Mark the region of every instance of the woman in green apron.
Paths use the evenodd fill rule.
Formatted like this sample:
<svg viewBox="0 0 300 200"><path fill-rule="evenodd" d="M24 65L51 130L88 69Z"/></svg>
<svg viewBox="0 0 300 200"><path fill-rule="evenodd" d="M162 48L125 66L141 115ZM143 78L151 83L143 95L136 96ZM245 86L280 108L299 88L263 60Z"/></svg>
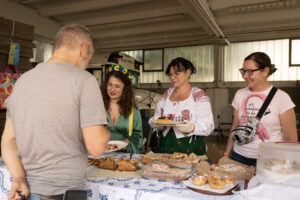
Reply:
<svg viewBox="0 0 300 200"><path fill-rule="evenodd" d="M159 152L164 153L170 153L179 152L188 154L193 153L198 155L202 155L206 153L206 146L204 140L204 136L208 136L214 129L214 124L210 101L206 93L202 90L196 87L192 87L189 82L191 74L195 73L195 68L191 62L183 58L179 57L180 58L173 59L167 68L166 73L169 77L173 87L167 90L162 96L156 107L155 115L149 121L151 127L162 131L164 135L160 138L159 147ZM165 126L157 124L155 120L160 117L169 117L174 123Z"/></svg>
<svg viewBox="0 0 300 200"><path fill-rule="evenodd" d="M139 109L135 105L133 88L131 82L131 77L126 68L117 65L111 67L106 75L105 81L101 86L102 93L105 107L107 111L108 126L107 127L110 132L110 140L120 140L125 142L128 144L125 150L127 152L139 153L142 151L143 143L142 121Z"/></svg>

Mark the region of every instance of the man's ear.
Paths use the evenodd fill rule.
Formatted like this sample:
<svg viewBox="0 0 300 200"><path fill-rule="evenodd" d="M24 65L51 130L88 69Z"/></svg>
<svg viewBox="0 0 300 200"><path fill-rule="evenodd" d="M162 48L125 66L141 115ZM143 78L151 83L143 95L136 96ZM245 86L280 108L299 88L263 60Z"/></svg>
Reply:
<svg viewBox="0 0 300 200"><path fill-rule="evenodd" d="M81 57L85 57L88 52L88 44L89 43L83 42L80 49L80 55Z"/></svg>

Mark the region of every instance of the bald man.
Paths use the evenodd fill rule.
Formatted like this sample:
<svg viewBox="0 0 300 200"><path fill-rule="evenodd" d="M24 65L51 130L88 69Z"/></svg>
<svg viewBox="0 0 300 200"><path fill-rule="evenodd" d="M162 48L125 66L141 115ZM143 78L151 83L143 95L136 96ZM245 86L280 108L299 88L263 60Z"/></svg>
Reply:
<svg viewBox="0 0 300 200"><path fill-rule="evenodd" d="M93 39L88 29L79 25L71 25L61 28L56 37L55 47L52 57L46 62L38 64L35 68L23 74L18 80L11 95L6 101L7 109L7 117L1 143L2 157L8 168L13 180L8 199L13 200L30 195L28 199L54 200L62 200L65 192L69 190L80 190L85 191L87 178L86 171L88 152L95 156L99 156L105 151L106 145L109 140L109 133L106 128L107 120L101 93L96 78L85 70L94 53L94 46Z"/></svg>

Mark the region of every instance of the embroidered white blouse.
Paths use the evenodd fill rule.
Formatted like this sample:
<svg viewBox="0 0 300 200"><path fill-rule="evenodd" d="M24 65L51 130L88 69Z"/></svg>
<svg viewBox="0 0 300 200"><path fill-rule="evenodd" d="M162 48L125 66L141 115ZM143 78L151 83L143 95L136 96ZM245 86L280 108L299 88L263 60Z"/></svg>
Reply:
<svg viewBox="0 0 300 200"><path fill-rule="evenodd" d="M182 101L174 102L170 101L170 96L175 89L176 88L171 88L166 91L162 96L160 100L157 104L156 109L154 114L154 118L156 119L163 116L171 118L174 121L180 121L187 120L195 125L194 131L187 135L189 137L193 135L208 136L214 129L214 124L212 111L210 102L209 98L205 92L199 88L193 87L190 96L186 99ZM174 129L177 138L187 137L187 136L175 128ZM168 132L170 127L166 127L163 133L164 137Z"/></svg>

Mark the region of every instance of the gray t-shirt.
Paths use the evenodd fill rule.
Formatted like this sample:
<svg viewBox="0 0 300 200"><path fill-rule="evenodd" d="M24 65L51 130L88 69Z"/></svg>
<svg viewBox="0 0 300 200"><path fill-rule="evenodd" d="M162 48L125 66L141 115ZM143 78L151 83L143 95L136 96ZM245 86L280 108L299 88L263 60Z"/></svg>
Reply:
<svg viewBox="0 0 300 200"><path fill-rule="evenodd" d="M12 94L6 101L7 107L7 117L12 119L14 132L16 137L18 152L17 154L20 158L24 167L31 194L32 193L47 195L63 194L67 189L85 189L87 178L86 173L88 153L85 146L81 128L96 125L107 125L107 118L100 89L96 78L87 72L70 64L48 63L41 63L31 70L22 75L15 84Z"/></svg>

